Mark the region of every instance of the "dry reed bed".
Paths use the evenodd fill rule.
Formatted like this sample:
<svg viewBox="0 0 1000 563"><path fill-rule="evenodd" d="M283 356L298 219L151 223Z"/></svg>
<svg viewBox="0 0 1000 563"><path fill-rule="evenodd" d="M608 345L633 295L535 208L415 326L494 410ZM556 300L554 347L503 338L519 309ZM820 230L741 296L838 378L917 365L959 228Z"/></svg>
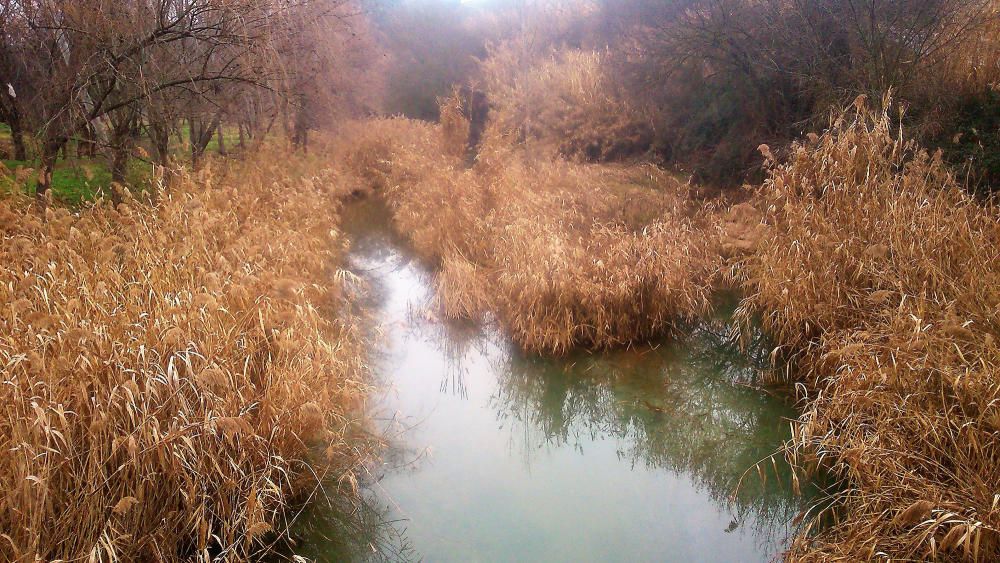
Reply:
<svg viewBox="0 0 1000 563"><path fill-rule="evenodd" d="M312 177L310 163L284 154L264 154L259 161L208 168L182 180L156 206L130 200L116 208L102 202L74 213L54 206L41 213L31 201L0 199L0 299L7 305L0 315L0 405L0 560L112 560L243 559L260 551L265 533L277 527L290 496L317 482L315 473L331 467L348 483L357 457L351 413L364 391L361 347L350 322L334 315L340 299L334 266L344 241L331 227L333 202L324 186L332 181L329 171Z"/></svg>
<svg viewBox="0 0 1000 563"><path fill-rule="evenodd" d="M533 153L543 153L548 157L559 155L575 160L598 161L616 160L645 153L652 143L653 131L648 117L629 104L619 85L608 76L608 53L567 48L538 50L529 40L522 38L503 42L490 48L488 55L479 65L484 89L490 94L492 125L516 133L519 142L530 143Z"/></svg>
<svg viewBox="0 0 1000 563"><path fill-rule="evenodd" d="M468 170L457 156L463 139L446 133L461 130L459 112L444 112L444 127L400 119L376 120L360 124L345 133L344 162L363 184L373 186L390 204L396 229L410 239L418 252L438 264L437 292L447 314L456 317L478 317L491 312L524 349L559 354L578 346L599 348L617 346L662 334L682 320L703 313L708 307L712 274L718 266L714 232L698 220L685 185L653 166L589 166L527 156L494 127L489 129L476 165Z"/></svg>
<svg viewBox="0 0 1000 563"><path fill-rule="evenodd" d="M1000 264L1000 217L995 207L982 205L965 195L939 159L902 140L887 114L873 114L860 99L854 111L839 118L829 132L794 146L788 163L774 168L757 195L766 226L755 252L741 262L737 271L747 293L743 312L759 314L808 390L807 410L794 430L792 454L798 464L809 469L821 464L845 481L837 523L823 531L802 534L793 545L791 558L815 561L922 558L1000 560Z"/></svg>

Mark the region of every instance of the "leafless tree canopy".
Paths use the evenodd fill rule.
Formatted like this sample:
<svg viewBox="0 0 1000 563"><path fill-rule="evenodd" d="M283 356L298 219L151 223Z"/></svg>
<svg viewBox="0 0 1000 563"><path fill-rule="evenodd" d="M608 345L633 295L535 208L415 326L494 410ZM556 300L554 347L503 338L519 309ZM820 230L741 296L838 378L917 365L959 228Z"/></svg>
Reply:
<svg viewBox="0 0 1000 563"><path fill-rule="evenodd" d="M167 162L169 134L185 119L195 162L224 122L235 124L250 138L279 119L291 120L300 139L319 116L315 107L327 103L321 96L334 94L327 77L340 74L355 61L362 10L349 0L129 0L111 3L98 0L3 0L0 10L0 75L9 86L0 96L0 118L11 125L20 159L24 159L24 135L30 132L42 163L39 192L44 193L51 183L51 172L57 155L73 138L107 150L117 180L138 133L147 128L158 161Z"/></svg>

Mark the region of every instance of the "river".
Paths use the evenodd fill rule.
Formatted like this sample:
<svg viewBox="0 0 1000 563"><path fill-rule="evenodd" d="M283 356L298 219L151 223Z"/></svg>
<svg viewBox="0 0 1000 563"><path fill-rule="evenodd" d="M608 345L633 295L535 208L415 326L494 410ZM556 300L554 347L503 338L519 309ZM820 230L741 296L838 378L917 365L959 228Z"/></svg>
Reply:
<svg viewBox="0 0 1000 563"><path fill-rule="evenodd" d="M381 390L371 402L371 414L390 443L365 490L376 525L359 542L344 542L327 509L313 507L298 519L299 554L321 561L405 558L432 561L765 561L780 555L805 500L791 491L789 468L776 452L789 434L789 420L796 416L787 398L753 385L766 357L766 346L752 342L749 355L730 342L727 320L733 305L722 300L717 320L690 327L685 336L626 350L549 359L524 355L496 327L442 321L434 304L432 275L388 227L387 212L376 200L351 204L345 211L345 228L352 241L350 268L368 283L365 306L374 318L379 347L372 364Z"/></svg>

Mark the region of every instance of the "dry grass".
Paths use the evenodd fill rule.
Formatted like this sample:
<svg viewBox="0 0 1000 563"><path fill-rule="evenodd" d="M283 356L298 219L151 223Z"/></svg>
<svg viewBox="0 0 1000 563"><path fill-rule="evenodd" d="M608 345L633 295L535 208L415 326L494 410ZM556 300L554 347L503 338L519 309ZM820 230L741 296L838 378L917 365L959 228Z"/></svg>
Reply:
<svg viewBox="0 0 1000 563"><path fill-rule="evenodd" d="M336 318L340 300L335 264L344 240L331 228L334 203L324 187L332 181L330 173L307 173L314 163L277 153L260 155L261 161L207 167L195 177L183 178L154 206L131 199L115 208L102 202L74 213L53 206L41 213L29 200L0 199L0 300L7 304L0 316L0 365L4 366L0 399L0 559L123 561L242 559L260 551L267 533L279 528L288 500L330 467L350 487L358 455L351 416L363 393L362 349L349 320Z"/></svg>
<svg viewBox="0 0 1000 563"><path fill-rule="evenodd" d="M570 49L547 50L543 53L536 52L526 45L527 39L521 38L492 47L488 57L480 64L485 89L493 107L491 126L502 130L516 132L518 140L531 145L532 151L542 153L549 157L560 156L576 160L597 161L615 160L645 154L654 136L648 119L629 105L614 83L608 79L605 67L607 56L602 52Z"/></svg>
<svg viewBox="0 0 1000 563"><path fill-rule="evenodd" d="M941 114L942 98L982 95L984 90L1000 88L1000 2L991 0L984 6L971 4L970 9L983 9L976 25L958 36L956 41L940 56L935 58L920 69L920 80L915 87L921 90L921 97L933 101L938 107L918 120L918 124L927 127L927 122L950 116ZM948 130L951 124L943 121L934 125Z"/></svg>
<svg viewBox="0 0 1000 563"><path fill-rule="evenodd" d="M600 348L621 345L662 334L681 320L703 313L708 307L711 277L718 264L713 232L694 218L696 206L689 201L686 185L653 166L590 166L530 157L491 127L475 167L467 170L459 159L440 154L438 138L443 134L437 126L401 119L366 122L345 135L344 160L363 182L377 188L392 208L396 229L410 239L419 253L440 265L437 282L444 311L454 317L479 317L492 312L524 349L559 354L577 346Z"/></svg>
<svg viewBox="0 0 1000 563"><path fill-rule="evenodd" d="M807 410L794 431L792 456L801 467L821 465L844 481L835 525L800 536L793 546L792 559L857 561L886 556L896 559L995 560L1000 558L1000 280L1000 225L997 208L983 206L964 194L940 159L903 140L888 115L873 114L860 99L855 110L839 118L829 132L794 146L788 163L774 168L758 194L766 225L755 251L738 266L746 292L745 312L760 314L766 329L778 339L780 353L791 360L808 394Z"/></svg>
<svg viewBox="0 0 1000 563"><path fill-rule="evenodd" d="M470 130L470 123L465 114L462 101L462 97L458 88L453 88L452 94L443 100L439 100L439 112L442 131L441 140L441 149L444 154L454 158L465 158Z"/></svg>

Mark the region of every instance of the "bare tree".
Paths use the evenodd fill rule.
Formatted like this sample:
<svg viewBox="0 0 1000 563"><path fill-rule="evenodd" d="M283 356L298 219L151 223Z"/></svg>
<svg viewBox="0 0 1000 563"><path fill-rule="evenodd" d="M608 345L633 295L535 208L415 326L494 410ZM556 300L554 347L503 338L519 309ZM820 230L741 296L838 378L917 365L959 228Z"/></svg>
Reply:
<svg viewBox="0 0 1000 563"><path fill-rule="evenodd" d="M629 84L634 96L658 116L659 144L669 157L701 160L695 171L705 171L705 180L729 181L750 171L755 155L752 148L763 142L779 144L824 119L830 107L844 104L862 93L877 101L890 89L909 104L931 106L932 93L925 86L938 61L953 54L952 46L994 17L989 0L681 0L666 3L653 0L607 0L604 15L615 24L615 41L620 60L621 81Z"/></svg>
<svg viewBox="0 0 1000 563"><path fill-rule="evenodd" d="M271 69L259 55L266 51L273 16L287 7L287 3L250 0L129 0L110 4L93 0L9 0L0 32L7 41L19 36L19 59L25 67L23 82L27 83L27 99L20 105L39 145L41 164L37 193L42 197L49 188L57 154L78 133L91 127L97 142L106 147L112 144L110 133L131 131L136 108L155 95L173 93L204 97L216 84L235 83L267 88ZM115 126L113 115L122 116Z"/></svg>
<svg viewBox="0 0 1000 563"><path fill-rule="evenodd" d="M279 28L284 32L275 38L274 48L284 74L281 86L282 104L286 128L293 146L305 150L308 145L309 131L331 125L331 120L347 111L360 111L364 105L373 104L378 87L373 75L380 67L377 49L360 3L352 0L308 0L286 14L285 22Z"/></svg>

